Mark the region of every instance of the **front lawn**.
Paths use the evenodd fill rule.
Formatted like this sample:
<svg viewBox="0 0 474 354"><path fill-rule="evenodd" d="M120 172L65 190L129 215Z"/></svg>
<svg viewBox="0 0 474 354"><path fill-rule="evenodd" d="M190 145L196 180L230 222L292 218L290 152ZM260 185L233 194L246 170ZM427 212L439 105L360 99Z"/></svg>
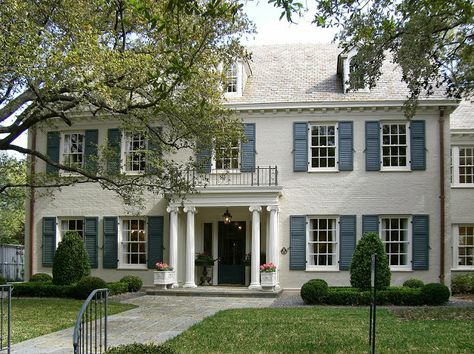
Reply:
<svg viewBox="0 0 474 354"><path fill-rule="evenodd" d="M181 353L360 353L368 351L368 324L369 314L367 308L314 308L276 308L231 310L223 311L195 325L177 337L167 342L167 345ZM442 309L418 308L406 313L402 310L397 310L396 315L386 308L377 311L377 352L402 353L408 352L417 353L474 353L474 342L472 336L474 325L474 308L458 309Z"/></svg>
<svg viewBox="0 0 474 354"><path fill-rule="evenodd" d="M16 343L63 329L74 326L77 315L83 303L83 300L42 298L40 299L12 299L12 343ZM137 307L136 305L108 302L108 315L119 313Z"/></svg>

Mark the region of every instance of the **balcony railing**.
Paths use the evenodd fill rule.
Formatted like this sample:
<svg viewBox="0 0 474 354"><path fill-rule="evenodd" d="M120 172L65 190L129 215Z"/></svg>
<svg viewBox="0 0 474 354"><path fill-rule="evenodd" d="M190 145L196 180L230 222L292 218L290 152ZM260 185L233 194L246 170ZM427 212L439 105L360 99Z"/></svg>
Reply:
<svg viewBox="0 0 474 354"><path fill-rule="evenodd" d="M226 171L214 171L210 173L201 173L195 170L187 170L187 178L188 182L192 183L196 186L253 186L257 187L268 186L278 186L278 171L277 166L262 167L258 166L254 172Z"/></svg>

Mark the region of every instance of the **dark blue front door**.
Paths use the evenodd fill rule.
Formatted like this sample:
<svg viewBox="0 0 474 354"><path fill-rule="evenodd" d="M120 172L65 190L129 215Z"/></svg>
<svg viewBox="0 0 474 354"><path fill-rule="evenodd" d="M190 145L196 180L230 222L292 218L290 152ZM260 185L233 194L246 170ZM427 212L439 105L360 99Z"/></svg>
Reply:
<svg viewBox="0 0 474 354"><path fill-rule="evenodd" d="M218 269L218 284L245 284L245 268L243 261L245 254L245 237L246 233L245 226L245 222L233 222L226 224L219 222L218 229L218 254L219 258Z"/></svg>

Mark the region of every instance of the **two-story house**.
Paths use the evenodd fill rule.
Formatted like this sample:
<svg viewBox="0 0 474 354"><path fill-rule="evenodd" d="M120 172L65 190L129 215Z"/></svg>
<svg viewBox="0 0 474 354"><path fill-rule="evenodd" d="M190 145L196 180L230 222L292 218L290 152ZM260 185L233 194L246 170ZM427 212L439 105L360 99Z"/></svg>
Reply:
<svg viewBox="0 0 474 354"><path fill-rule="evenodd" d="M76 230L83 235L93 269L92 273L109 281L116 280L127 274L140 275L147 285L153 282L153 266L159 259L167 262L177 270L177 286L194 287L199 284L202 270L194 261L196 253L206 252L219 260L212 269L212 284L246 285L253 289L260 289L259 267L262 262L272 262L277 266L280 286L284 288L300 288L303 283L312 278L323 278L331 285L349 285L349 265L357 240L367 231L378 232L385 246L392 271L392 284L400 284L408 278L418 278L426 282L449 281L452 257L448 249L451 245L450 178L450 139L449 118L458 103L439 94L421 99L415 118L408 120L404 117L403 104L408 92L395 65L386 62L381 78L374 89L345 92L351 54L344 54L333 44L311 45L275 45L250 48L254 56L249 63L237 63L227 70L225 105L236 112L242 120L246 141L235 141L196 157L205 161L204 171L194 177L208 182L206 188L199 188L200 193L188 195L183 202L173 202L150 194L140 215L131 214L118 197L94 184L66 187L52 197L39 198L28 208L26 246L31 258L29 273L50 272L55 248L66 230ZM115 123L76 118L72 128L65 127L38 133L35 143L37 148L62 161L69 159L80 161L87 158L86 141L101 143L107 138L120 150L122 170L132 173L145 168L146 162L133 154L143 146L142 136L125 136ZM474 220L456 219L457 224ZM37 170L47 168L38 162Z"/></svg>

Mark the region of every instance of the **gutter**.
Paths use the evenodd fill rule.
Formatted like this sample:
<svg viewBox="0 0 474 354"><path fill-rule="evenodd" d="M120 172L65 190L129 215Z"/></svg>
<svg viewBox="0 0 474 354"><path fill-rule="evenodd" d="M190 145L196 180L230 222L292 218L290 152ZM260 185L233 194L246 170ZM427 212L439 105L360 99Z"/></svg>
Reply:
<svg viewBox="0 0 474 354"><path fill-rule="evenodd" d="M30 241L29 264L29 273L30 279L33 274L33 263L34 241L34 220L35 198L35 190L32 186L30 190L29 213L29 231ZM32 132L31 141L32 150L36 151L36 142L37 136L36 127L32 127L30 131ZM36 170L36 158L33 156L31 156L30 169L30 178L34 177Z"/></svg>
<svg viewBox="0 0 474 354"><path fill-rule="evenodd" d="M440 176L439 183L440 217L440 267L439 280L441 284L445 284L445 216L445 164L444 157L445 159L444 142L444 111L445 107L439 107L439 156Z"/></svg>

